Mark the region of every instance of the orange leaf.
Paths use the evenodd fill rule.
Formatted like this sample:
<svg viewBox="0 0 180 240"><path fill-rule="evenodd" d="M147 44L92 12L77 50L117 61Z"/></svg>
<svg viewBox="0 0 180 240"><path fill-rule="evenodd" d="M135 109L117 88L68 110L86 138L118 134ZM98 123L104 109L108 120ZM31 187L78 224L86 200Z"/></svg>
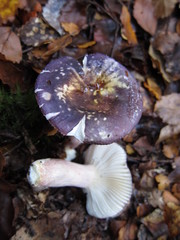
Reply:
<svg viewBox="0 0 180 240"><path fill-rule="evenodd" d="M147 82L144 82L144 86L152 93L152 95L156 97L157 100L158 98L158 101L161 97L162 93L160 88L157 84L154 79L150 78L147 78Z"/></svg>
<svg viewBox="0 0 180 240"><path fill-rule="evenodd" d="M131 24L131 17L127 7L124 5L123 5L121 14L120 19L123 25L123 29L122 30L127 39L129 44L131 44L136 45L137 43L137 38L134 30Z"/></svg>
<svg viewBox="0 0 180 240"><path fill-rule="evenodd" d="M84 49L90 47L96 44L96 41L90 41L82 44L76 45L79 47L77 48Z"/></svg>

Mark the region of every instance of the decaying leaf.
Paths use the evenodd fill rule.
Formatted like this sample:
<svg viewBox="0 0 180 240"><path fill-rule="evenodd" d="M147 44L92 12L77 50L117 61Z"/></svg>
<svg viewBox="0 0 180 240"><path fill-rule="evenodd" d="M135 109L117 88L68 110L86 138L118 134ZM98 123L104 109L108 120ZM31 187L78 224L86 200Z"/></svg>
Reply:
<svg viewBox="0 0 180 240"><path fill-rule="evenodd" d="M58 1L60 0L48 0L47 4L43 7L43 16L50 25L51 26L61 35L65 34L64 33L64 32L58 20L58 19L60 15L60 11L66 1L64 0Z"/></svg>
<svg viewBox="0 0 180 240"><path fill-rule="evenodd" d="M157 208L150 214L141 220L151 233L154 237L155 238L156 238L164 234L167 234L168 230L167 226L164 221L163 211Z"/></svg>
<svg viewBox="0 0 180 240"><path fill-rule="evenodd" d="M17 86L21 88L22 90L25 89L25 85L23 79L24 81L24 76L22 70L17 66L16 66L9 62L1 61L0 62L0 80L5 84L9 85L12 91L16 91L17 90Z"/></svg>
<svg viewBox="0 0 180 240"><path fill-rule="evenodd" d="M136 20L141 27L146 31L152 35L154 35L157 27L157 19L154 14L154 5L153 5L151 0L136 0L134 4L133 15Z"/></svg>
<svg viewBox="0 0 180 240"><path fill-rule="evenodd" d="M131 24L131 17L127 7L124 5L123 5L121 14L120 19L122 23L123 27L122 32L124 36L125 34L125 38L126 37L129 44L136 45L137 43L137 38L134 30Z"/></svg>
<svg viewBox="0 0 180 240"><path fill-rule="evenodd" d="M180 203L176 197L170 192L166 190L163 192L163 196L162 194L163 198L164 204L168 204L170 202L178 205Z"/></svg>
<svg viewBox="0 0 180 240"><path fill-rule="evenodd" d="M179 233L180 235L180 205L178 205L172 202L168 202L165 207L165 212L164 214L165 220L168 226L171 237L174 237L178 235Z"/></svg>
<svg viewBox="0 0 180 240"><path fill-rule="evenodd" d="M74 24L76 23L70 22L71 23L67 22L61 22L61 24L65 31L69 33L71 36L75 36L79 34L80 30L78 26L79 25Z"/></svg>
<svg viewBox="0 0 180 240"><path fill-rule="evenodd" d="M160 117L162 118L163 122L167 123L171 125L179 125L180 123L179 118L180 120L180 94L176 93L174 93L164 96L162 96L161 100L157 101L155 106L155 110Z"/></svg>
<svg viewBox="0 0 180 240"><path fill-rule="evenodd" d="M163 0L152 0L152 2L154 6L155 10L154 12L156 17L159 18L163 18L167 17L171 14L174 9L175 5L178 1L179 0L169 0L171 1Z"/></svg>
<svg viewBox="0 0 180 240"><path fill-rule="evenodd" d="M167 139L179 134L180 132L180 124L178 125L168 125L162 128L160 132L159 139L158 137L157 143L159 143Z"/></svg>
<svg viewBox="0 0 180 240"><path fill-rule="evenodd" d="M158 189L162 191L169 187L170 182L167 176L166 176L162 174L157 174L159 175L156 175L155 179L158 183Z"/></svg>
<svg viewBox="0 0 180 240"><path fill-rule="evenodd" d="M153 93L151 94L156 97L156 99L160 100L158 99L160 99L162 94L161 89L153 78L147 78L147 80L148 81L144 82L144 86L151 92L149 93Z"/></svg>
<svg viewBox="0 0 180 240"><path fill-rule="evenodd" d="M163 77L166 81L174 81L179 80L180 76L180 65L179 61L180 55L180 37L177 33L166 29L165 25L162 30L161 28L156 34L155 37L151 40L151 44L149 48L149 53L153 62L153 66L159 69ZM170 21L169 25L173 25L173 21L172 24Z"/></svg>
<svg viewBox="0 0 180 240"><path fill-rule="evenodd" d="M131 240L135 240L136 238L137 233L138 229L137 224L135 222L129 221L128 223L121 228L120 227L118 238L118 240L124 240L128 239Z"/></svg>
<svg viewBox="0 0 180 240"><path fill-rule="evenodd" d="M81 31L79 30L86 28L87 25L86 20L87 22L86 13L86 5L84 1L67 0L65 4L63 6L61 10L59 19L61 26L63 22L64 24L64 25L63 29L66 25L66 30L68 27L68 29L72 28L77 31L77 30ZM69 23L69 27L68 25Z"/></svg>
<svg viewBox="0 0 180 240"><path fill-rule="evenodd" d="M175 197L180 201L180 183L175 183L172 187L172 192Z"/></svg>
<svg viewBox="0 0 180 240"><path fill-rule="evenodd" d="M170 143L172 144L167 144L163 145L163 153L166 157L171 159L172 158L177 157L179 153L179 143L178 145L175 143Z"/></svg>
<svg viewBox="0 0 180 240"><path fill-rule="evenodd" d="M96 41L91 41L84 43L76 45L79 46L77 47L81 49L84 48L82 49L90 47L96 44Z"/></svg>
<svg viewBox="0 0 180 240"><path fill-rule="evenodd" d="M52 41L50 40L55 39L60 36L59 35L58 33L41 19L37 17L35 18L33 18L22 27L20 33L20 37L23 42L28 46L32 46L36 47L45 42L46 41Z"/></svg>
<svg viewBox="0 0 180 240"><path fill-rule="evenodd" d="M5 59L10 61L14 63L18 63L21 61L22 57L22 49L20 41L18 36L12 31L10 27L0 27L0 52L5 58Z"/></svg>

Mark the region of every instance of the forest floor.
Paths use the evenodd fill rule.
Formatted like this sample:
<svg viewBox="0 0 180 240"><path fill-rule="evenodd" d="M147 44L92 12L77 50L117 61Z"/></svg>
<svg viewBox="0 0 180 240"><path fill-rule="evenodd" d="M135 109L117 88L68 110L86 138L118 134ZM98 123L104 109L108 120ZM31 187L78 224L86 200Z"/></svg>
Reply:
<svg viewBox="0 0 180 240"><path fill-rule="evenodd" d="M0 240L39 240L82 239L154 240L180 239L180 93L180 14L179 1L131 0L104 0L100 1L90 0L81 1L77 0L60 1L56 0L11 0L0 3L0 142ZM34 86L38 75L50 60L62 56L71 56L81 62L86 53L102 53L114 58L128 69L140 84L143 98L143 113L139 122L132 132L119 141L127 153L127 161L133 178L133 193L129 204L119 217L107 219L98 219L88 215L86 211L86 195L81 189L69 187L48 189L40 192L34 192L27 180L27 175L29 167L34 160L44 158L61 158L65 156L64 147L69 138L55 131L42 114L35 99ZM77 149L77 156L74 162L83 163L83 154L86 144L81 144Z"/></svg>

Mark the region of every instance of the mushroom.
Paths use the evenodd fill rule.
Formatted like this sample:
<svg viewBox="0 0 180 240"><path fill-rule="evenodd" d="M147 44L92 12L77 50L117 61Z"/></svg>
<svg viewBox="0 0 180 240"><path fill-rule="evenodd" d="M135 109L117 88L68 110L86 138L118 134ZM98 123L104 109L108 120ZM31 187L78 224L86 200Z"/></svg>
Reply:
<svg viewBox="0 0 180 240"><path fill-rule="evenodd" d="M35 161L30 168L28 179L36 190L41 190L50 187L55 187L76 186L85 189L87 196L87 200L86 207L89 214L98 218L103 218L114 217L118 215L128 203L130 199L132 191L132 178L126 162L126 154L122 147L116 143L114 143L107 145L91 145L86 151L84 156L85 158L85 165L80 164L58 159L43 159Z"/></svg>
<svg viewBox="0 0 180 240"><path fill-rule="evenodd" d="M139 89L139 85L136 81L130 74L127 69L118 62L108 56L98 53L86 55L83 60L83 67L76 59L67 56L51 61L39 75L36 82L35 90L37 101L42 112L46 118L62 135L73 136L81 142L100 144L109 144L118 140L130 132L140 119L142 112L142 99Z"/></svg>

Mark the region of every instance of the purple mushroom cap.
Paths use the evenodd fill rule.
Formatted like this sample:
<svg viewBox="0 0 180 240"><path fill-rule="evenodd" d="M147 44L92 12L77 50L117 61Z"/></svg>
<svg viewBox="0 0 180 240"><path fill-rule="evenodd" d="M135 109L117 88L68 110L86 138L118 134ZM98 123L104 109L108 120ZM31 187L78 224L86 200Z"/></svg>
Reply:
<svg viewBox="0 0 180 240"><path fill-rule="evenodd" d="M58 131L64 135L70 136L74 136L82 142L101 144L109 144L118 140L128 134L138 122L142 113L142 100L140 92L139 85L124 66L108 56L98 53L85 56L83 60L83 66L75 59L71 57L63 57L51 61L40 74L37 79L35 90L37 101L42 112L46 118Z"/></svg>

